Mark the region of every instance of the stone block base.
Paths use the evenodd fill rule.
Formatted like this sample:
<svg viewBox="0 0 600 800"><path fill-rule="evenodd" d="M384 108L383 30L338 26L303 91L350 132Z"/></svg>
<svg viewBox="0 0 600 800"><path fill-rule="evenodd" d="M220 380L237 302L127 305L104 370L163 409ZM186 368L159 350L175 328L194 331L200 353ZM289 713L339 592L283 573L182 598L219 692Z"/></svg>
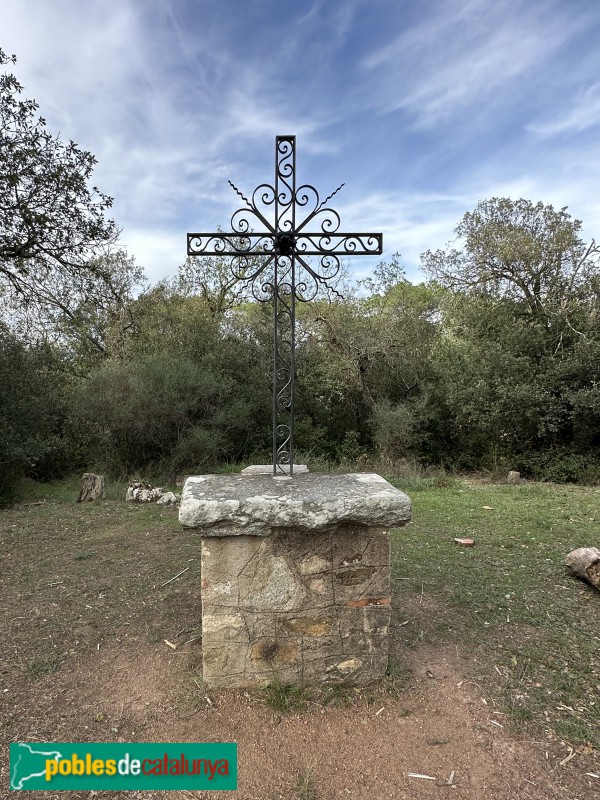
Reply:
<svg viewBox="0 0 600 800"><path fill-rule="evenodd" d="M390 548L388 530L367 526L342 524L321 534L299 530L274 529L271 536L262 537L242 535L202 538L202 597L203 675L206 684L217 687L240 687L273 683L343 683L365 684L383 676L388 665L388 634L390 615Z"/></svg>
<svg viewBox="0 0 600 800"><path fill-rule="evenodd" d="M202 544L202 617L204 681L215 688L266 685L274 682L305 684L336 683L366 684L385 675L388 662L388 635L390 616L390 557L389 528L403 526L410 520L411 506L409 498L375 473L323 474L302 474L284 477L261 474L230 476L212 475L189 477L183 489L179 518L184 527L199 531Z"/></svg>

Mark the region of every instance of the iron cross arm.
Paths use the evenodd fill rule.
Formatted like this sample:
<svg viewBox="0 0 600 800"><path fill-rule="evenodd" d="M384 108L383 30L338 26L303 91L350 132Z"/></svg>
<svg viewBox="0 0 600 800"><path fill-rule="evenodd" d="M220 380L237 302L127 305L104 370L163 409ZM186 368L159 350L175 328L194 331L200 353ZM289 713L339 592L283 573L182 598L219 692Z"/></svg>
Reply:
<svg viewBox="0 0 600 800"><path fill-rule="evenodd" d="M320 231L315 233L305 232L295 233L286 231L274 232L265 233L245 233L241 234L221 232L209 233L188 233L187 256L265 256L274 255L289 256L293 254L300 256L312 256L335 255L341 256L368 255L382 255L382 233L347 233L343 232L327 233Z"/></svg>
<svg viewBox="0 0 600 800"><path fill-rule="evenodd" d="M294 458L295 332L295 303L315 299L323 288L340 296L334 283L341 270L341 256L382 255L382 233L340 232L341 216L328 204L344 184L321 201L318 190L309 184L296 185L296 136L276 136L275 151L275 180L273 184L262 183L247 197L230 181L231 187L244 204L231 216L231 232L187 233L187 256L227 257L231 258L231 271L236 279L249 286L253 298L261 302L272 302L274 326L272 388L273 410L272 420L273 474L288 472L293 476Z"/></svg>

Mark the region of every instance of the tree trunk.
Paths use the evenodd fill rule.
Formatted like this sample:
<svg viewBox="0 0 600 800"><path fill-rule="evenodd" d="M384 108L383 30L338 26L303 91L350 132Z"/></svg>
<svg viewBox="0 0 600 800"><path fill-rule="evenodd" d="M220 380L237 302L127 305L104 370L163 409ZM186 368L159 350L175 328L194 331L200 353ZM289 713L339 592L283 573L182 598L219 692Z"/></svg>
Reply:
<svg viewBox="0 0 600 800"><path fill-rule="evenodd" d="M84 473L82 477L82 487L77 502L91 501L100 499L101 500L105 499L104 482L104 476L91 473Z"/></svg>
<svg viewBox="0 0 600 800"><path fill-rule="evenodd" d="M579 548L574 550L566 556L565 561L566 566L571 570L574 575L585 580L598 589L600 589L600 550L594 547L588 547L586 548Z"/></svg>

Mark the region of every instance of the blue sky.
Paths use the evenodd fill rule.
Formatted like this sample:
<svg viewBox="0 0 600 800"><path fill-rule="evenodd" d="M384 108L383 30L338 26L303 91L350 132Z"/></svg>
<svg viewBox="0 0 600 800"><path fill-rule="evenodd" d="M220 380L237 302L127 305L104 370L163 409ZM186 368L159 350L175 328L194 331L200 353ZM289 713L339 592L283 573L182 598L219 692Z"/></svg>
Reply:
<svg viewBox="0 0 600 800"><path fill-rule="evenodd" d="M229 178L246 194L261 182L273 182L275 135L296 134L298 180L314 184L324 197L344 181L346 185L334 200L345 230L383 231L385 260L398 250L410 280L421 281L419 253L448 243L460 218L480 200L495 196L522 197L564 207L583 221L586 238L598 235L600 204L600 3L581 0L501 0L210 0L3 0L0 48L19 57L14 71L52 130L93 152L99 161L93 181L114 199L113 215L123 230L122 242L153 281L174 273L185 258L186 231L227 228L239 201L226 182ZM357 257L350 265L357 278L372 269L373 262Z"/></svg>

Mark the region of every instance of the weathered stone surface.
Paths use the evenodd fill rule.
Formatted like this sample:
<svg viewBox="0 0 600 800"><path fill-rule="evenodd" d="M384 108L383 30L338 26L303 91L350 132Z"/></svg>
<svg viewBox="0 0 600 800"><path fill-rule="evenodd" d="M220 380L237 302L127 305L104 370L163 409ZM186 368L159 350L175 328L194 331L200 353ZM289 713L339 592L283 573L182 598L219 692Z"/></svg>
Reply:
<svg viewBox="0 0 600 800"><path fill-rule="evenodd" d="M333 683L337 682L366 683L382 676L387 664L390 609L389 535L385 529L343 525L318 535L309 531L275 529L269 537L237 536L202 539L202 562L203 646L209 654L204 679L210 686L264 685L274 681ZM224 645L231 652L226 659Z"/></svg>
<svg viewBox="0 0 600 800"><path fill-rule="evenodd" d="M239 473L242 475L249 475L264 474L273 475L273 467L272 463L267 465L252 465L245 468ZM299 464L294 464L294 476L298 474L307 473L309 472L307 465ZM284 473L289 474L289 465L281 465L277 468Z"/></svg>
<svg viewBox="0 0 600 800"><path fill-rule="evenodd" d="M247 654L248 645L240 647L233 647L229 642L215 645L203 642L203 680L211 685L219 686L245 685L243 677L248 659ZM218 682L227 676L227 680L223 683Z"/></svg>
<svg viewBox="0 0 600 800"><path fill-rule="evenodd" d="M299 570L302 575L312 575L324 572L325 571L331 569L331 563L327 560L317 555L310 555L312 556L305 557L299 566Z"/></svg>
<svg viewBox="0 0 600 800"><path fill-rule="evenodd" d="M309 475L291 478L289 484L278 484L269 476L205 476L185 482L183 518L195 522L202 532L202 594L204 681L214 687L237 687L268 684L272 682L365 684L383 676L387 667L390 614L390 541L384 518L400 526L410 518L410 501L377 475L321 476ZM368 514L376 518L369 523Z"/></svg>
<svg viewBox="0 0 600 800"><path fill-rule="evenodd" d="M311 473L295 476L286 482L279 482L270 475L207 475L188 478L183 489L179 518L182 526L200 529L204 537L241 535L268 536L273 528L294 528L318 532L330 529L341 523L350 523L385 528L396 527L406 524L410 520L411 506L409 498L377 474L361 473L342 475L320 475Z"/></svg>
<svg viewBox="0 0 600 800"><path fill-rule="evenodd" d="M332 620L325 615L315 616L297 617L281 621L281 625L286 632L314 637L321 637L330 633L333 625Z"/></svg>
<svg viewBox="0 0 600 800"><path fill-rule="evenodd" d="M165 494L165 490L160 487L155 487L148 483L140 481L134 481L128 485L126 492L126 502L155 502Z"/></svg>
<svg viewBox="0 0 600 800"><path fill-rule="evenodd" d="M135 481L130 483L126 491L126 502L138 502L142 503L151 502L155 502L161 505L174 505L179 502L180 495L170 492L166 492L162 487L155 487L148 483L140 481Z"/></svg>
<svg viewBox="0 0 600 800"><path fill-rule="evenodd" d="M240 575L240 586L239 603L241 607L247 607L256 610L271 610L275 608L282 611L287 611L299 605L303 594L301 585L296 581L295 575L283 556L264 551L262 558L250 568L245 568Z"/></svg>
<svg viewBox="0 0 600 800"><path fill-rule="evenodd" d="M171 492L167 492L161 496L157 501L157 505L176 505L178 502L178 497L175 493Z"/></svg>
<svg viewBox="0 0 600 800"><path fill-rule="evenodd" d="M298 641L291 639L283 640L271 637L266 637L255 642L252 647L250 656L253 662L261 666L270 665L274 668L280 665L293 664L297 664L300 658L300 647Z"/></svg>

